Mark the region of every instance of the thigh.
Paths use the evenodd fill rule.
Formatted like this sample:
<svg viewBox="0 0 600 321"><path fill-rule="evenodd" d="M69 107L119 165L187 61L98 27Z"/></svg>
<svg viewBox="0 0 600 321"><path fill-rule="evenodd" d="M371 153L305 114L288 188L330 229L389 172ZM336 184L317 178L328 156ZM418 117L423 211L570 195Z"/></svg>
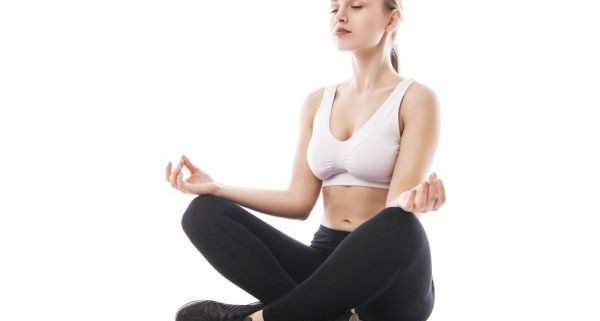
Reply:
<svg viewBox="0 0 600 321"><path fill-rule="evenodd" d="M317 270L291 292L264 308L264 320L283 320L290 315L299 320L320 319L353 308L365 305L369 313L364 321L423 321L415 318L424 316L422 312L414 309L422 309L423 305L417 305L415 297L420 295L417 291L426 290L425 280L416 281L415 278L425 277L432 272L422 269L430 263L426 255L428 245L425 232L422 225L413 213L405 211L398 207L387 207L359 226L344 238ZM398 304L411 304L408 309L399 309ZM405 297L410 301L404 302Z"/></svg>
<svg viewBox="0 0 600 321"><path fill-rule="evenodd" d="M429 283L429 286L421 286L421 288L414 290L415 282L402 278L400 278L391 285L381 296L370 302L355 309L361 321L424 321L428 319L432 312L435 300L435 294L433 281Z"/></svg>
<svg viewBox="0 0 600 321"><path fill-rule="evenodd" d="M372 300L355 309L362 321L424 321L428 319L433 309L435 298L435 292L432 274L431 256L428 241L424 245L419 247L416 260L406 269L398 272L389 287Z"/></svg>
<svg viewBox="0 0 600 321"><path fill-rule="evenodd" d="M192 200L182 219L182 225L192 226L198 222L205 219L213 219L220 220L228 224L240 224L267 247L282 267L297 283L302 282L318 268L327 257L324 253L291 237L254 215L238 204L228 199L210 194L202 194Z"/></svg>

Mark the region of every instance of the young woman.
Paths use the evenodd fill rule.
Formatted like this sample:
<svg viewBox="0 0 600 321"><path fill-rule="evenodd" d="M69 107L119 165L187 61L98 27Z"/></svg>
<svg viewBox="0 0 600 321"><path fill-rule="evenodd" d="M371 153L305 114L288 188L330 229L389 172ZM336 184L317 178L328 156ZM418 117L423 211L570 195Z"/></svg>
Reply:
<svg viewBox="0 0 600 321"><path fill-rule="evenodd" d="M444 186L434 173L424 180L437 148L440 124L438 102L432 90L413 79L400 77L394 36L403 14L398 0L332 0L330 30L337 48L353 53L353 77L347 81L317 89L307 95L300 113L300 132L291 182L286 190L253 189L221 184L197 167L184 154L175 170L168 162L165 179L179 191L196 195L182 216L182 227L193 244L216 270L232 282L261 301L237 306L210 300L198 300L187 303L177 311L176 320L235 321L285 321L349 320L352 310L364 321L425 321L432 312L435 294L428 238L416 214L439 209L445 201ZM325 211L310 246L295 240L247 211L243 206L266 214L293 219L304 220L309 216L322 190ZM183 180L182 167L191 171L191 176Z"/></svg>

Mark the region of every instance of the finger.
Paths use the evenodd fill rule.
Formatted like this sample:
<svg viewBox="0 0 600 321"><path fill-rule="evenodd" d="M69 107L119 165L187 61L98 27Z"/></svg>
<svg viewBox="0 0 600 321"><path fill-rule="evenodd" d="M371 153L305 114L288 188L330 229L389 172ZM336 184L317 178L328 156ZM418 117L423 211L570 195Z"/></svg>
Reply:
<svg viewBox="0 0 600 321"><path fill-rule="evenodd" d="M446 199L445 188L441 179L438 179L438 195L435 206L436 208L436 210L442 206L445 203Z"/></svg>
<svg viewBox="0 0 600 321"><path fill-rule="evenodd" d="M185 188L185 184L183 180L183 174L181 171L177 176L177 186L178 190L182 191L184 193L189 193L189 191Z"/></svg>
<svg viewBox="0 0 600 321"><path fill-rule="evenodd" d="M191 163L191 161L186 157L188 156L182 155L181 159L183 160L184 164L193 175L196 171L200 170L195 166Z"/></svg>
<svg viewBox="0 0 600 321"><path fill-rule="evenodd" d="M423 211L425 208L427 200L428 187L428 183L426 181L421 183L417 189L417 193L415 197L415 210L419 212Z"/></svg>
<svg viewBox="0 0 600 321"><path fill-rule="evenodd" d="M429 185L427 201L426 209L427 211L432 210L434 206L437 198L437 186L436 181L433 182L429 184Z"/></svg>
<svg viewBox="0 0 600 321"><path fill-rule="evenodd" d="M183 165L183 161L180 161L176 168L175 169L171 174L170 181L173 188L177 188L177 184L176 179Z"/></svg>
<svg viewBox="0 0 600 321"><path fill-rule="evenodd" d="M172 187L175 187L175 182L176 176L175 178L176 172L176 168L170 172L169 177L169 181Z"/></svg>
<svg viewBox="0 0 600 321"><path fill-rule="evenodd" d="M433 183L435 183L436 179L435 177L435 173L431 173L433 174L430 174L428 178L428 182Z"/></svg>
<svg viewBox="0 0 600 321"><path fill-rule="evenodd" d="M410 193L408 197L408 199L406 203L406 208L405 210L412 212L414 212L415 202L415 197L417 193L416 189L414 188L412 188Z"/></svg>
<svg viewBox="0 0 600 321"><path fill-rule="evenodd" d="M170 182L170 178L171 168L172 166L171 161L169 161L166 168L166 181L169 182Z"/></svg>
<svg viewBox="0 0 600 321"><path fill-rule="evenodd" d="M441 181L438 179L436 179L436 200L433 206L432 210L436 211L440 208L443 203L442 198L441 200L442 194L442 190Z"/></svg>

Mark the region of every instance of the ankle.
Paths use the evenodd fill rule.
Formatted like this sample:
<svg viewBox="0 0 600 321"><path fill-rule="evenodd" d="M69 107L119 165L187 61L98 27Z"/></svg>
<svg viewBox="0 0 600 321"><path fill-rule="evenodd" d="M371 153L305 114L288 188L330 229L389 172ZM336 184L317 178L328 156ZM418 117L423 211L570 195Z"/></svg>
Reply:
<svg viewBox="0 0 600 321"><path fill-rule="evenodd" d="M264 321L264 320L262 316L262 311L264 310L260 309L262 310L257 311L252 314L248 316L252 321Z"/></svg>

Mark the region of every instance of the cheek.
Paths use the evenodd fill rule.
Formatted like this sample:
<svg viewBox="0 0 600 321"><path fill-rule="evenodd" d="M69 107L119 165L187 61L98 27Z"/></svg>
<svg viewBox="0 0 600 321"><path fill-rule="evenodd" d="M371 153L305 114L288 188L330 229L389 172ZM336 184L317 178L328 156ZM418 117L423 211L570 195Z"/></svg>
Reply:
<svg viewBox="0 0 600 321"><path fill-rule="evenodd" d="M360 26L358 35L363 39L373 40L379 38L383 32L383 28L378 23L375 19L366 18L356 24Z"/></svg>
<svg viewBox="0 0 600 321"><path fill-rule="evenodd" d="M382 32L383 28L384 28L382 22L377 19L373 18L369 19L367 19L364 23L367 29L371 30L371 32L378 33Z"/></svg>

